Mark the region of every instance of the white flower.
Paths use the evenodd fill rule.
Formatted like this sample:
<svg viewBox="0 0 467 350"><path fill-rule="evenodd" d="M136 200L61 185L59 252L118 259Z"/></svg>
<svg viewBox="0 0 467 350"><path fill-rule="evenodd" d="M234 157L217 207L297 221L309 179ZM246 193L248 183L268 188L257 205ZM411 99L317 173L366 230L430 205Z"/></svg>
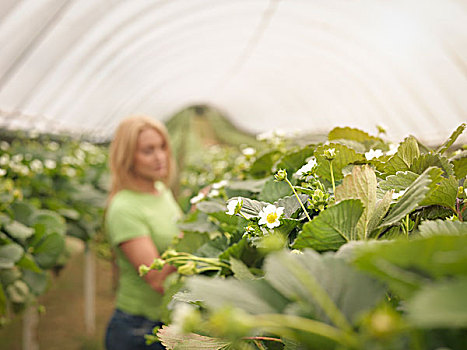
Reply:
<svg viewBox="0 0 467 350"><path fill-rule="evenodd" d="M195 204L199 202L205 198L206 196L205 194L201 193L199 193L199 194L190 199L190 203L193 204Z"/></svg>
<svg viewBox="0 0 467 350"><path fill-rule="evenodd" d="M251 147L248 147L242 150L243 155L248 156L253 156L256 152L256 150L255 149Z"/></svg>
<svg viewBox="0 0 467 350"><path fill-rule="evenodd" d="M373 150L375 149L370 149L369 151L365 153L365 158L368 160L370 160L374 158L378 158L382 156L383 156L383 152L379 149Z"/></svg>
<svg viewBox="0 0 467 350"><path fill-rule="evenodd" d="M57 142L53 141L49 142L47 146L50 150L55 151L57 151L59 148L59 144Z"/></svg>
<svg viewBox="0 0 467 350"><path fill-rule="evenodd" d="M8 164L10 159L9 155L7 154L3 154L0 158L0 165L2 165L3 166Z"/></svg>
<svg viewBox="0 0 467 350"><path fill-rule="evenodd" d="M221 181L216 183L215 182L212 186L212 188L217 190L222 188L226 186L228 183L228 181L224 180Z"/></svg>
<svg viewBox="0 0 467 350"><path fill-rule="evenodd" d="M315 157L311 157L306 164L301 167L295 174L296 177L299 177L303 175L304 173L312 171L313 169L317 164L316 159Z"/></svg>
<svg viewBox="0 0 467 350"><path fill-rule="evenodd" d="M17 154L13 156L12 156L11 160L16 163L17 163L21 162L24 158L22 154Z"/></svg>
<svg viewBox="0 0 467 350"><path fill-rule="evenodd" d="M37 173L38 173L42 172L43 168L43 166L42 162L38 159L34 159L30 164L30 169Z"/></svg>
<svg viewBox="0 0 467 350"><path fill-rule="evenodd" d="M8 150L10 146L10 144L6 141L1 141L0 145L0 149L4 151Z"/></svg>
<svg viewBox="0 0 467 350"><path fill-rule="evenodd" d="M75 177L76 175L76 170L73 168L66 168L64 171L67 176L70 177Z"/></svg>
<svg viewBox="0 0 467 350"><path fill-rule="evenodd" d="M398 145L392 144L393 143L389 144L389 146L390 150L386 152L386 155L390 155L389 156L393 155L397 152L398 148Z"/></svg>
<svg viewBox="0 0 467 350"><path fill-rule="evenodd" d="M219 190L215 189L213 189L209 192L208 197L212 198L214 197L218 197L220 194Z"/></svg>
<svg viewBox="0 0 467 350"><path fill-rule="evenodd" d="M46 159L44 162L45 167L49 169L53 169L56 168L56 163L55 161L50 159Z"/></svg>
<svg viewBox="0 0 467 350"><path fill-rule="evenodd" d="M25 176L29 175L30 171L29 167L25 165L21 164L19 166L18 164L17 172L18 172L24 176Z"/></svg>
<svg viewBox="0 0 467 350"><path fill-rule="evenodd" d="M226 214L230 215L234 215L239 212L243 204L243 202L242 198L239 197L239 198L229 201L227 205L227 209Z"/></svg>
<svg viewBox="0 0 467 350"><path fill-rule="evenodd" d="M245 229L246 232L251 233L255 232L255 229L250 225L248 225Z"/></svg>
<svg viewBox="0 0 467 350"><path fill-rule="evenodd" d="M5 169L1 169L0 167L0 176L2 176L6 175L7 171Z"/></svg>
<svg viewBox="0 0 467 350"><path fill-rule="evenodd" d="M466 198L467 196L467 188L465 188L464 191Z"/></svg>
<svg viewBox="0 0 467 350"><path fill-rule="evenodd" d="M279 219L282 215L284 210L284 207L276 207L275 205L269 204L264 208L260 211L259 215L260 217L259 224L262 225L266 224L268 228L273 229L271 228L278 227L280 224Z"/></svg>
<svg viewBox="0 0 467 350"><path fill-rule="evenodd" d="M392 194L392 199L395 200L396 200L403 195L406 191L407 190L403 190L399 192L397 192Z"/></svg>

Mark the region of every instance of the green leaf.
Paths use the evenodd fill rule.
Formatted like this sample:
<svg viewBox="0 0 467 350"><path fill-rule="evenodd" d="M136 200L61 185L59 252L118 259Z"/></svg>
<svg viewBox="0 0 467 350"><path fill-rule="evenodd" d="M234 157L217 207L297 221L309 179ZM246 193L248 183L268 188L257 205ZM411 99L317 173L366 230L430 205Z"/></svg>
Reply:
<svg viewBox="0 0 467 350"><path fill-rule="evenodd" d="M285 182L280 182L276 181L272 176L265 184L258 198L259 200L267 202L272 203L283 197L291 195L293 192L289 185Z"/></svg>
<svg viewBox="0 0 467 350"><path fill-rule="evenodd" d="M419 205L425 206L432 205L439 205L444 206L451 209L456 213L456 201L458 189L458 181L453 175L448 178L442 178L438 185L434 189L430 191L426 197Z"/></svg>
<svg viewBox="0 0 467 350"><path fill-rule="evenodd" d="M339 327L339 316L332 313L341 313L347 321L355 322L361 313L371 308L384 297L385 291L380 283L358 271L348 264L344 260L330 253L321 255L309 249L300 254L284 251L269 255L266 259L264 266L265 272L265 278L275 288L290 300L297 300L306 305L313 305L315 310L315 317L319 320L326 322L332 320L335 325Z"/></svg>
<svg viewBox="0 0 467 350"><path fill-rule="evenodd" d="M379 226L380 228L383 227L393 225L399 222L404 217L415 209L424 198L430 189L429 186L431 185L432 181L430 177L435 176L437 168L429 168L421 175L409 186L404 194L399 198L397 202Z"/></svg>
<svg viewBox="0 0 467 350"><path fill-rule="evenodd" d="M45 233L48 234L57 233L65 236L66 230L66 223L63 217L56 213L48 210L37 210L31 218L31 224L35 227L41 226L45 228Z"/></svg>
<svg viewBox="0 0 467 350"><path fill-rule="evenodd" d="M205 257L218 257L228 246L228 241L226 237L222 236L218 236L214 239L212 239L207 242L197 249L194 253L194 255Z"/></svg>
<svg viewBox="0 0 467 350"><path fill-rule="evenodd" d="M347 127L337 127L329 132L328 136L328 140L332 141L333 140L344 139L357 141L362 143L366 141L377 141L381 143L382 139L372 136L365 132L359 129Z"/></svg>
<svg viewBox="0 0 467 350"><path fill-rule="evenodd" d="M334 143L329 145L316 147L315 156L317 160L318 165L316 171L317 175L331 182L330 163L323 155L325 150L333 148L336 150L336 158L332 161L333 169L334 176L336 181L342 180L343 176L342 172L343 168L352 163L361 162L365 162L365 157L361 154L356 153L354 150L343 145Z"/></svg>
<svg viewBox="0 0 467 350"><path fill-rule="evenodd" d="M245 264L241 261L232 257L230 257L230 265L235 277L239 280L251 280L255 279L254 275L253 275Z"/></svg>
<svg viewBox="0 0 467 350"><path fill-rule="evenodd" d="M35 272L30 270L24 270L23 273L23 278L24 282L28 285L31 292L37 296L38 296L44 293L47 287L48 283L48 274L44 271L39 272Z"/></svg>
<svg viewBox="0 0 467 350"><path fill-rule="evenodd" d="M419 176L418 174L410 171L398 171L393 175L389 175L386 179L381 181L378 186L381 190L385 192L387 191L394 190L394 192L399 192L408 188Z"/></svg>
<svg viewBox="0 0 467 350"><path fill-rule="evenodd" d="M433 236L409 240L402 239L389 241L373 241L353 247L355 258L354 263L357 267L370 273L386 283L397 293L402 297L409 297L422 286L433 281L458 276L467 276L467 235L456 236L444 235Z"/></svg>
<svg viewBox="0 0 467 350"><path fill-rule="evenodd" d="M4 289L2 284L0 282L0 319L6 315L6 307L7 301Z"/></svg>
<svg viewBox="0 0 467 350"><path fill-rule="evenodd" d="M467 151L465 151L461 153L462 157L452 159L452 163L454 167L454 172L457 179L462 179L466 177L467 175Z"/></svg>
<svg viewBox="0 0 467 350"><path fill-rule="evenodd" d="M15 202L11 204L11 208L13 213L13 218L23 224L29 226L30 224L30 219L37 209L35 207L28 203L24 202Z"/></svg>
<svg viewBox="0 0 467 350"><path fill-rule="evenodd" d="M282 338L283 344L284 342L284 346L283 350L306 350L306 348L300 343L290 339Z"/></svg>
<svg viewBox="0 0 467 350"><path fill-rule="evenodd" d="M405 171L410 170L410 168L414 162L420 155L418 144L414 137L410 136L403 141L399 146L397 153L395 154L389 159L384 168L388 174L394 174L400 171Z"/></svg>
<svg viewBox="0 0 467 350"><path fill-rule="evenodd" d="M200 335L192 333L185 334L181 334L175 331L173 326L162 326L162 328L158 330L157 335L161 342L167 350L219 350L223 349L231 343L224 340Z"/></svg>
<svg viewBox="0 0 467 350"><path fill-rule="evenodd" d="M24 253L24 252L23 248L19 245L15 243L11 243L3 246L0 246L0 269L5 269L12 268L15 264L16 262L20 260Z"/></svg>
<svg viewBox="0 0 467 350"><path fill-rule="evenodd" d="M259 213L263 208L264 207L268 205L269 203L264 202L251 199L244 197L235 197L231 199L239 199L243 200L243 205L240 212L248 219L252 218L253 217L258 217Z"/></svg>
<svg viewBox="0 0 467 350"><path fill-rule="evenodd" d="M5 226L5 231L9 234L14 238L20 240L24 240L28 238L34 234L34 229L26 226L23 224L17 221L13 221L6 225Z"/></svg>
<svg viewBox="0 0 467 350"><path fill-rule="evenodd" d="M382 199L378 200L372 215L368 223L367 229L368 233L368 237L374 237L378 232L378 227L384 217L388 211L390 207L392 200L392 191L385 193Z"/></svg>
<svg viewBox="0 0 467 350"><path fill-rule="evenodd" d="M304 147L298 151L290 152L283 155L280 160L276 163L275 168L278 169L286 169L287 173L291 175L301 168L306 163L306 159L310 157L314 154L314 146L309 145Z"/></svg>
<svg viewBox="0 0 467 350"><path fill-rule="evenodd" d="M21 280L16 280L16 281L6 287L6 293L11 302L16 303L26 303L30 298L30 293L29 288L25 282Z"/></svg>
<svg viewBox="0 0 467 350"><path fill-rule="evenodd" d="M258 262L262 261L262 257L257 251L257 250L248 243L248 239L246 237L242 237L237 243L232 244L226 249L224 251L219 257L221 259L228 260L232 257L239 260L243 262L248 266L257 266Z"/></svg>
<svg viewBox="0 0 467 350"><path fill-rule="evenodd" d="M81 214L76 210L68 208L62 208L57 211L60 215L61 215L69 219L74 220L78 220L81 216Z"/></svg>
<svg viewBox="0 0 467 350"><path fill-rule="evenodd" d="M437 153L443 154L445 152L450 148L461 134L462 134L466 127L467 126L466 123L462 123L451 135L447 141L442 145L438 148Z"/></svg>
<svg viewBox="0 0 467 350"><path fill-rule="evenodd" d="M363 212L363 206L360 200L354 199L349 199L343 201L324 210L317 216L313 218L311 222L304 224L302 230L293 244L293 248L299 249L306 248L312 248L318 251L337 250L340 246L349 241L356 238L356 226Z"/></svg>
<svg viewBox="0 0 467 350"><path fill-rule="evenodd" d="M195 276L188 279L186 284L190 292L192 300L202 300L208 309L215 310L228 305L234 307L239 308L251 314L264 314L281 312L288 302L282 295L275 290L263 279L249 280L240 281L234 278L218 279L220 278L210 278L202 276Z"/></svg>
<svg viewBox="0 0 467 350"><path fill-rule="evenodd" d="M300 202L298 200L294 195L290 196L289 196L282 198L273 203L277 207L284 207L284 217L288 219L292 217L295 212L301 208ZM308 196L301 194L298 195L298 196L305 207L307 202Z"/></svg>
<svg viewBox="0 0 467 350"><path fill-rule="evenodd" d="M228 185L227 186L228 189L235 190L248 191L254 193L260 193L263 188L265 183L268 179L266 178L264 179L254 180L234 181L230 181Z"/></svg>
<svg viewBox="0 0 467 350"><path fill-rule="evenodd" d="M440 155L441 154L437 154L427 153L429 154L424 154L417 158L414 162L410 168L410 170L418 174L420 174L430 167L437 167L441 169L446 177L454 175L453 166L449 161L449 159Z"/></svg>
<svg viewBox="0 0 467 350"><path fill-rule="evenodd" d="M34 247L34 252L33 254L38 264L41 268L47 269L53 267L65 247L65 241L64 236L58 233L53 233L46 236L38 245Z"/></svg>
<svg viewBox="0 0 467 350"><path fill-rule="evenodd" d="M30 253L25 253L17 263L16 265L21 268L24 269L30 270L38 273L42 271L36 263L33 257Z"/></svg>
<svg viewBox="0 0 467 350"><path fill-rule="evenodd" d="M12 221L10 217L2 213L0 213L0 228L6 224L7 224Z"/></svg>
<svg viewBox="0 0 467 350"><path fill-rule="evenodd" d="M207 213L224 212L227 210L226 205L217 201L211 200L207 200L209 201L203 201L197 204L197 209L205 213Z"/></svg>
<svg viewBox="0 0 467 350"><path fill-rule="evenodd" d="M422 222L418 228L421 236L426 237L437 235L467 235L467 222L452 221L442 220L437 220L431 221L427 220Z"/></svg>
<svg viewBox="0 0 467 350"><path fill-rule="evenodd" d="M428 328L467 328L467 300L465 297L467 289L467 279L464 278L459 280L455 280L438 283L425 286L410 300L408 300L407 305L408 320L417 327Z"/></svg>
<svg viewBox="0 0 467 350"><path fill-rule="evenodd" d="M355 166L352 171L352 174L347 175L344 179L341 185L336 188L335 198L337 202L347 199L359 199L363 205L363 212L359 220L356 228L357 236L361 239L368 237L369 232L371 232L371 229L376 227L375 221L377 225L389 208L386 200L383 206L380 205L377 214L378 218L374 217L376 210L376 195L377 181L375 173L368 165L361 166L363 167ZM371 220L372 221L373 228L368 227ZM382 212L385 207L386 211Z"/></svg>
<svg viewBox="0 0 467 350"><path fill-rule="evenodd" d="M267 153L259 157L255 161L251 166L249 170L250 174L255 178L262 178L270 175L273 171L272 169L274 164L280 156L280 152L275 150Z"/></svg>
<svg viewBox="0 0 467 350"><path fill-rule="evenodd" d="M202 213L196 213L198 214L195 221L188 222L184 222L177 225L182 230L186 232L188 231L201 233L210 232L216 231L217 227L212 223L208 221L207 216L206 214Z"/></svg>

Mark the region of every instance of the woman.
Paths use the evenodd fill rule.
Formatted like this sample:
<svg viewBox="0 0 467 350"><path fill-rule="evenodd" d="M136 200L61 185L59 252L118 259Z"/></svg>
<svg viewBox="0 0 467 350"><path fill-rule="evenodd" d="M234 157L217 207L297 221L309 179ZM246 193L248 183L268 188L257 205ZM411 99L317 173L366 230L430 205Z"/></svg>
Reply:
<svg viewBox="0 0 467 350"><path fill-rule="evenodd" d="M166 266L160 271L151 271L143 278L138 275L138 269L141 264L149 265L167 249L173 238L180 233L175 223L182 213L167 186L172 174L173 162L165 126L147 117L135 116L123 120L118 127L113 141L110 147L110 166L112 178L112 184L106 216L106 227L110 243L114 249L119 272L116 303L116 309L108 325L105 342L107 350L165 349L159 344L146 345L144 335L152 333L153 327L160 326L160 307L164 291L163 284L166 277L175 271L174 267Z"/></svg>

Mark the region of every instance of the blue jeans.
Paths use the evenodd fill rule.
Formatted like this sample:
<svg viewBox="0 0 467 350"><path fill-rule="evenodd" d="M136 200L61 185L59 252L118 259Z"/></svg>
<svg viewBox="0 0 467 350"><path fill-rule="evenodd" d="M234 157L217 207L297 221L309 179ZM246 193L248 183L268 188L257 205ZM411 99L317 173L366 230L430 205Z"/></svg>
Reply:
<svg viewBox="0 0 467 350"><path fill-rule="evenodd" d="M120 310L116 309L109 322L106 333L105 340L105 345L107 350L165 350L161 343L155 343L149 346L146 343L144 335L147 334L152 334L153 327L162 326L161 322L152 321L140 316L136 316L128 314Z"/></svg>

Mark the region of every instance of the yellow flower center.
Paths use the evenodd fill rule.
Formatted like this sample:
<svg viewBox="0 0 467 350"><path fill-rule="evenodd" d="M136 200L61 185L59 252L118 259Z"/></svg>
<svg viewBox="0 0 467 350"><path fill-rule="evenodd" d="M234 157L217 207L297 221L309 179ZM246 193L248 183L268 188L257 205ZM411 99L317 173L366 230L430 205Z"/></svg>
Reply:
<svg viewBox="0 0 467 350"><path fill-rule="evenodd" d="M275 222L277 218L277 214L275 212L273 213L268 214L266 220L267 218L267 222L271 224Z"/></svg>

